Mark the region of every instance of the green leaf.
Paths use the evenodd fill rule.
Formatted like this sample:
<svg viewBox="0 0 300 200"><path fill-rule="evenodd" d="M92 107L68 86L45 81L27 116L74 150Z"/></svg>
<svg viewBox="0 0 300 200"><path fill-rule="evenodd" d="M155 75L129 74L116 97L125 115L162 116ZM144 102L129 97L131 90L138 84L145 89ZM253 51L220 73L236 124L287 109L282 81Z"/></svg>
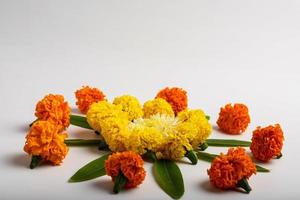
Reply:
<svg viewBox="0 0 300 200"><path fill-rule="evenodd" d="M251 191L252 190L246 178L242 178L237 184L237 187L240 187L244 189L247 194L249 194Z"/></svg>
<svg viewBox="0 0 300 200"><path fill-rule="evenodd" d="M73 125L78 126L84 128L91 129L92 131L92 129L88 123L86 117L75 115L70 115L70 123Z"/></svg>
<svg viewBox="0 0 300 200"><path fill-rule="evenodd" d="M199 151L199 152L196 153L198 158L198 159L209 162L212 162L214 158L218 156L219 155L213 154L212 154L204 152ZM256 168L257 172L262 172L262 173L266 172L270 172L270 170L266 168L262 167L258 165L256 165Z"/></svg>
<svg viewBox="0 0 300 200"><path fill-rule="evenodd" d="M100 144L102 140L92 139L88 140L80 139L65 139L64 143L68 146L99 146L99 144Z"/></svg>
<svg viewBox="0 0 300 200"><path fill-rule="evenodd" d="M226 139L207 139L206 142L208 146L212 146L225 147L238 147L236 146L245 147L249 147L251 144L251 142L249 141L236 140Z"/></svg>
<svg viewBox="0 0 300 200"><path fill-rule="evenodd" d="M105 166L105 160L108 158L109 154L106 154L99 158L92 161L81 168L69 179L69 182L80 182L90 180L101 176L106 175Z"/></svg>
<svg viewBox="0 0 300 200"><path fill-rule="evenodd" d="M179 199L184 193L184 185L182 176L181 172L179 168L174 161L169 160L165 160L161 159L163 160L158 160L154 162L154 173L155 179L161 188L170 196L175 199Z"/></svg>
<svg viewBox="0 0 300 200"><path fill-rule="evenodd" d="M218 156L219 155L213 154L212 154L204 152L198 152L196 153L199 160L202 160L208 162L212 162L214 158Z"/></svg>
<svg viewBox="0 0 300 200"><path fill-rule="evenodd" d="M198 161L198 160L197 156L193 150L190 150L189 152L188 150L185 156L186 157L191 161L192 165L196 165Z"/></svg>
<svg viewBox="0 0 300 200"><path fill-rule="evenodd" d="M205 116L207 120L210 120L210 117L211 116L207 115Z"/></svg>
<svg viewBox="0 0 300 200"><path fill-rule="evenodd" d="M264 168L258 165L256 165L256 168L257 172L265 173L270 172L270 170L266 168Z"/></svg>

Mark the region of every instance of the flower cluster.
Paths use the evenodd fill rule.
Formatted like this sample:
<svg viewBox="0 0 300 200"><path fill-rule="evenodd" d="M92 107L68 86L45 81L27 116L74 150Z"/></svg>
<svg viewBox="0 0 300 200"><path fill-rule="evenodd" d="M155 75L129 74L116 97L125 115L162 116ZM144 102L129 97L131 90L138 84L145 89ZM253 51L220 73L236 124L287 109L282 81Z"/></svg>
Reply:
<svg viewBox="0 0 300 200"><path fill-rule="evenodd" d="M68 151L68 148L64 142L64 140L68 135L65 133L61 133L58 127L54 124L49 121L36 121L32 126L29 132L26 137L26 143L25 141L24 151L31 155L36 156L41 156L43 160L49 161L55 165L60 164L65 157Z"/></svg>
<svg viewBox="0 0 300 200"><path fill-rule="evenodd" d="M245 149L239 147L235 149L231 147L228 151L226 155L222 154L214 159L211 165L211 168L207 171L211 182L213 185L221 189L229 189L236 188L239 181L240 181L244 178L249 179L251 175L256 173L256 167L249 156L246 154Z"/></svg>
<svg viewBox="0 0 300 200"><path fill-rule="evenodd" d="M40 156L42 160L49 161L53 164L56 165L60 164L65 157L68 151L68 148L64 142L64 140L67 136L67 134L62 132L70 125L70 108L62 95L57 95L49 94L37 103L35 115L38 117L37 121L33 123L26 137L26 143L25 141L24 151L33 156Z"/></svg>
<svg viewBox="0 0 300 200"><path fill-rule="evenodd" d="M83 87L75 92L75 95L77 100L76 104L81 112L85 114L88 110L90 105L93 103L100 101L105 100L105 96L103 92L96 88L92 88L88 86L83 86Z"/></svg>
<svg viewBox="0 0 300 200"><path fill-rule="evenodd" d="M135 152L141 155L149 151L155 152L156 155L159 159L162 158L177 160L183 157L187 151L197 147L204 142L210 134L212 129L202 110L185 110L179 113L178 112L178 117L158 113L147 118L140 118L133 121L130 121L128 117L128 113L123 111L121 106L102 101L91 105L89 110L87 113L87 120L92 128L101 133L101 134L112 151L124 151L126 150ZM158 104L146 102L143 110L155 110ZM154 100L157 101L165 102L161 100Z"/></svg>
<svg viewBox="0 0 300 200"><path fill-rule="evenodd" d="M275 124L275 126L270 126L272 125L263 128L259 127L255 130L253 132L252 140L250 148L254 158L258 159L258 160L266 162L275 157L280 155L283 145L284 135L283 137L283 132L279 124Z"/></svg>
<svg viewBox="0 0 300 200"><path fill-rule="evenodd" d="M221 130L225 132L225 133L234 134L239 134L245 131L248 126L250 122L250 117L249 115L247 106L243 104L235 104L232 106L231 104L227 104L224 108L221 108L217 122L217 124Z"/></svg>
<svg viewBox="0 0 300 200"><path fill-rule="evenodd" d="M123 152L120 152L114 153L108 157L108 158L105 162L105 169L108 176L111 176L113 181L115 181L116 177L121 173L125 176L126 180L126 183L125 188L132 188L137 186L142 183L146 175L146 173L143 166L144 164L143 160L140 155L137 154L133 152L127 151Z"/></svg>

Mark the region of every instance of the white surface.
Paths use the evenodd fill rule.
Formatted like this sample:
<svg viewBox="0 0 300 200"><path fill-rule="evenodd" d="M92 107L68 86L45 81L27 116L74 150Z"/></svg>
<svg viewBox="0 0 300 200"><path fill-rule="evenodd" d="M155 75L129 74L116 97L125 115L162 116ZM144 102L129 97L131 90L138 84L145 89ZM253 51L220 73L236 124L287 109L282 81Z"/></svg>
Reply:
<svg viewBox="0 0 300 200"><path fill-rule="evenodd" d="M214 126L220 107L229 102L243 102L249 106L252 122L244 135L230 137L236 139L250 139L252 130L259 125L265 126L279 122L282 126L286 137L283 152L283 158L263 165L273 170L268 174L258 174L249 180L253 190L250 195L233 191L223 192L210 187L206 170L210 164L200 161L198 165L179 164L183 174L186 190L182 199L296 199L300 197L299 182L299 127L300 95L299 90L300 20L300 1L278 1L272 0L244 1L240 0L232 1L201 0L189 1L166 0L152 1L137 0L133 1L6 1L0 0L0 104L1 108L0 123L1 140L0 187L0 199L111 199L166 199L170 198L154 183L150 164L146 164L147 176L143 184L138 188L115 195L111 194L112 184L109 178L105 177L84 183L72 184L67 183L68 178L80 167L99 156L99 152L92 148L71 148L69 154L60 167L44 166L31 170L27 168L30 159L22 150L28 123L34 119L34 110L36 102L48 93L61 93L75 107L74 91L82 85L89 85L101 88L111 101L116 95L127 93L137 96L142 102L148 99L153 98L158 90L166 86L178 86L188 90L190 108L203 108L210 116ZM68 129L70 137L93 137L89 132L82 129L72 127ZM211 138L228 138L228 136L214 130ZM210 148L206 151L218 153L226 148Z"/></svg>

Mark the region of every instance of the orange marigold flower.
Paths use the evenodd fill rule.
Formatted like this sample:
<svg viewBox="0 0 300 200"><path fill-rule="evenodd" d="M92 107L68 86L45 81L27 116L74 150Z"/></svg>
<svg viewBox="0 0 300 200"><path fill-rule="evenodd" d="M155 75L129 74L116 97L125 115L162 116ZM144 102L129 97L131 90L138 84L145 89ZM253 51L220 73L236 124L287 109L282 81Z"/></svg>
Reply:
<svg viewBox="0 0 300 200"><path fill-rule="evenodd" d="M250 122L250 117L249 115L247 106L243 104L235 104L232 106L231 104L227 104L223 109L223 106L220 110L219 117L217 121L217 125L218 125L220 129L226 133L233 134L239 134L245 131L248 126Z"/></svg>
<svg viewBox="0 0 300 200"><path fill-rule="evenodd" d="M37 156L41 156L43 160L49 161L55 165L59 165L65 157L68 151L68 148L64 141L67 136L67 133L60 133L58 127L54 124L48 121L36 121L32 126L29 132L26 137L26 142L24 147L24 151L31 155Z"/></svg>
<svg viewBox="0 0 300 200"><path fill-rule="evenodd" d="M188 104L187 101L188 101L187 96L187 92L181 88L174 87L172 88L167 87L161 90L160 90L156 96L156 98L160 98L164 99L171 105L175 115L181 111L186 109Z"/></svg>
<svg viewBox="0 0 300 200"><path fill-rule="evenodd" d="M248 179L251 175L256 173L256 167L249 156L246 153L244 148L239 147L237 148L230 148L226 154L221 153L221 155L215 158L211 164L211 168L207 171L211 182L215 186L222 189L229 189L237 187L238 182L244 178Z"/></svg>
<svg viewBox="0 0 300 200"><path fill-rule="evenodd" d="M90 105L93 103L101 101L105 99L105 96L103 92L96 88L91 88L88 86L83 86L83 87L75 92L75 95L77 100L76 104L81 112L84 114L88 111Z"/></svg>
<svg viewBox="0 0 300 200"><path fill-rule="evenodd" d="M71 110L67 102L64 101L64 97L61 95L56 95L51 94L47 95L41 100L37 103L36 108L35 114L38 119L41 120L46 120L60 127L60 131L65 130L70 124L70 110Z"/></svg>
<svg viewBox="0 0 300 200"><path fill-rule="evenodd" d="M128 188L136 187L137 185L141 184L145 177L146 173L143 166L144 162L140 155L136 153L130 151L126 151L124 152L120 152L114 153L108 157L108 158L105 162L105 167L107 175L111 176L113 181L115 181L115 179L119 174L121 171L127 180L125 187Z"/></svg>
<svg viewBox="0 0 300 200"><path fill-rule="evenodd" d="M283 146L283 141L284 139L283 132L279 124L275 124L275 126L270 126L272 125L263 128L259 127L257 127L257 129L253 131L252 142L250 146L250 148L254 157L255 158L261 161L262 161L266 162L275 157L281 155L281 151Z"/></svg>

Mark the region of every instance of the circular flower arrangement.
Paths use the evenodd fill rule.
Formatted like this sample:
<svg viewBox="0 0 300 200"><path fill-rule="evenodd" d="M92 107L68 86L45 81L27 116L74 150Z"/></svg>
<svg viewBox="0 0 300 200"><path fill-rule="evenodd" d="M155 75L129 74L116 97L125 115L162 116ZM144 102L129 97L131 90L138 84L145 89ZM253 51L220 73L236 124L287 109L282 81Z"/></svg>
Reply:
<svg viewBox="0 0 300 200"><path fill-rule="evenodd" d="M112 102L105 99L105 95L99 89L85 86L75 92L77 100L76 104L79 110L87 116L73 115L69 106L62 95L49 94L37 103L35 114L37 118L30 126L23 150L31 156L30 169L34 168L44 161L57 165L61 164L68 152L68 146L96 146L102 151L107 151L108 153L92 161L81 168L70 178L69 182L78 182L85 181L106 175L111 176L114 183L113 191L118 194L121 189L134 188L142 183L146 176L146 172L144 168L144 160L153 163L153 174L157 183L171 198L178 199L184 194L184 183L180 169L175 162L185 157L189 159L194 166L198 160L208 161L212 163L207 172L212 185L221 189L243 188L248 194L251 190L247 180L257 172L270 172L266 168L256 165L247 154L243 147L249 147L255 159L266 162L273 158L280 158L284 139L283 132L279 124L263 128L259 127L253 131L252 141L247 141L227 139L208 139L213 130L209 121L210 117L200 109L192 109L187 107L187 92L180 88L166 88L158 92L155 98L147 101L142 105L136 97L128 95L116 96ZM222 131L231 134L239 134L245 131L248 126L250 119L247 106L243 104L227 104L220 112L216 123ZM70 124L92 130L99 135L98 139L67 139L68 134L64 132ZM203 151L209 146L224 147L238 147L229 149L227 154L214 155Z"/></svg>

